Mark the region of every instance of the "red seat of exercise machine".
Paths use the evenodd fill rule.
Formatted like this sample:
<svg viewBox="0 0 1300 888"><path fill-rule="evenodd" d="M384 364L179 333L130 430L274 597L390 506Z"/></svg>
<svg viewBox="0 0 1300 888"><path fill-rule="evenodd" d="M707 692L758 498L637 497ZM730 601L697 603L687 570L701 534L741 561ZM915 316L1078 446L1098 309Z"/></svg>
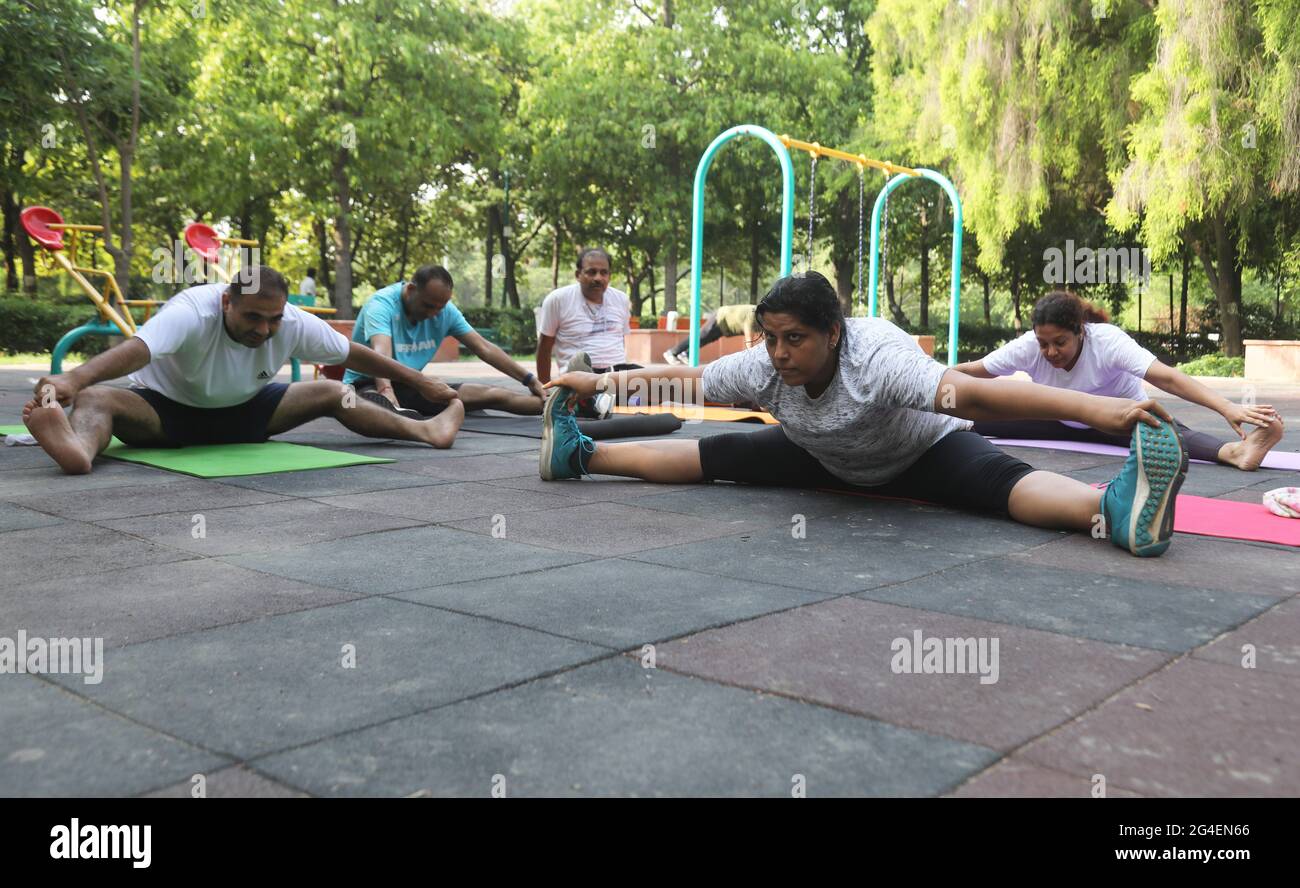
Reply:
<svg viewBox="0 0 1300 888"><path fill-rule="evenodd" d="M215 263L218 261L219 249L221 242L220 237L212 227L203 223L195 222L186 226L184 233L185 240L194 252L207 261Z"/></svg>
<svg viewBox="0 0 1300 888"><path fill-rule="evenodd" d="M64 248L63 235L61 230L49 228L53 224L64 224L63 217L56 211L50 208L42 206L32 206L23 210L20 215L21 223L31 238L44 248L50 250L60 250Z"/></svg>

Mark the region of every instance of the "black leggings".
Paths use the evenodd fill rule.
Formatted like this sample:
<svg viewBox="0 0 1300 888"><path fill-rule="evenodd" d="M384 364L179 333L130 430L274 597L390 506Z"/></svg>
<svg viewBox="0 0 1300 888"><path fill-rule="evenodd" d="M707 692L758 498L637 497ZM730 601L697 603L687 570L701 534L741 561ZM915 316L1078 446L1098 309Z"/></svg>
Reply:
<svg viewBox="0 0 1300 888"><path fill-rule="evenodd" d="M700 455L705 481L725 480L762 485L845 490L880 496L912 499L965 509L1006 513L1011 489L1034 468L1001 450L972 431L953 431L930 447L915 463L889 482L876 486L857 486L837 478L812 455L789 440L781 426L772 426L757 432L714 435L700 439Z"/></svg>
<svg viewBox="0 0 1300 888"><path fill-rule="evenodd" d="M1116 436L1090 428L1078 428L1053 420L1025 420L1020 421L1007 421L975 422L973 431L986 436L1010 439L1033 439L1062 440L1110 444L1129 449L1132 436ZM1190 458L1217 463L1219 450L1225 443L1208 434L1193 430L1175 420L1183 438L1185 448Z"/></svg>
<svg viewBox="0 0 1300 888"><path fill-rule="evenodd" d="M701 330L700 345L702 347L722 338L722 333L711 317L704 325ZM672 350L672 354L678 355L688 351L690 344L690 338L688 337L681 340Z"/></svg>

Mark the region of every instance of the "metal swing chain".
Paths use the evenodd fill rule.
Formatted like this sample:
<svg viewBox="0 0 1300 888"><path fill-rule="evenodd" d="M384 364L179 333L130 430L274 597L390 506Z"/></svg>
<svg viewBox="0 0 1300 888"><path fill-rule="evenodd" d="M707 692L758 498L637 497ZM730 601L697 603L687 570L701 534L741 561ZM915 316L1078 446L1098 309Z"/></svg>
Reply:
<svg viewBox="0 0 1300 888"><path fill-rule="evenodd" d="M806 274L810 269L813 247L814 220L815 216L816 168L819 157L814 152L811 156L811 179L810 183L807 251L805 256L804 269Z"/></svg>
<svg viewBox="0 0 1300 888"><path fill-rule="evenodd" d="M864 244L865 167L859 164L858 168L859 176L859 203L858 236L856 289L855 306L855 313L860 312L861 308L863 286L862 279L862 269Z"/></svg>
<svg viewBox="0 0 1300 888"><path fill-rule="evenodd" d="M888 243L889 221L889 198L886 193L885 201L882 205L882 213L883 229L881 235L881 256L880 261L881 271L881 275L888 283ZM886 174L886 184L888 184L888 174ZM886 284L886 293L888 294L888 284Z"/></svg>

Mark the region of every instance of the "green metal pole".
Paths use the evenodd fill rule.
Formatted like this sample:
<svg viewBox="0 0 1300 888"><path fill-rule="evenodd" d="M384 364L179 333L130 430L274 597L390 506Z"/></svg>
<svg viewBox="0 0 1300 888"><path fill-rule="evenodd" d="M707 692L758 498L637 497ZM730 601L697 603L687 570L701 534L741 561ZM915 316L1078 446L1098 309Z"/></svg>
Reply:
<svg viewBox="0 0 1300 888"><path fill-rule="evenodd" d="M948 366L957 365L960 312L960 289L963 219L960 199L951 181L936 171L918 167L919 177L935 182L943 188L953 205L953 220L951 260L952 264L950 305ZM879 240L882 211L890 193L903 183L918 177L900 173L888 181L878 196L872 211L870 258L868 316L877 317L879 277Z"/></svg>
<svg viewBox="0 0 1300 888"><path fill-rule="evenodd" d="M691 286L692 302L690 332L690 366L699 366L699 340L702 287L705 184L713 158L722 145L739 136L756 136L772 147L780 162L783 182L780 264L780 276L785 277L791 273L794 211L794 175L789 151L776 135L763 127L752 125L740 125L729 129L717 136L704 152L699 162L694 181L692 223L692 253Z"/></svg>

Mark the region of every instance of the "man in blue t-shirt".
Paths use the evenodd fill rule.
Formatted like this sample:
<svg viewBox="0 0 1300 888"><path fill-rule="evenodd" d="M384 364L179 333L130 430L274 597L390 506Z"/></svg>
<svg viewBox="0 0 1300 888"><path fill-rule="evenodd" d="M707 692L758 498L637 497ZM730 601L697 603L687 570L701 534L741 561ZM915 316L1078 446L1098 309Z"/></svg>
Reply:
<svg viewBox="0 0 1300 888"><path fill-rule="evenodd" d="M522 383L530 392L522 393L484 384L453 384L465 409L492 408L522 415L541 415L546 393L535 376L475 331L452 301L453 279L442 266L428 265L420 267L409 281L396 283L377 291L364 306L354 326L352 339L420 373L434 356L445 337L452 336L489 365ZM348 370L343 381L354 386L360 396L403 412L433 417L447 405L428 400L410 386L387 379L366 377Z"/></svg>

